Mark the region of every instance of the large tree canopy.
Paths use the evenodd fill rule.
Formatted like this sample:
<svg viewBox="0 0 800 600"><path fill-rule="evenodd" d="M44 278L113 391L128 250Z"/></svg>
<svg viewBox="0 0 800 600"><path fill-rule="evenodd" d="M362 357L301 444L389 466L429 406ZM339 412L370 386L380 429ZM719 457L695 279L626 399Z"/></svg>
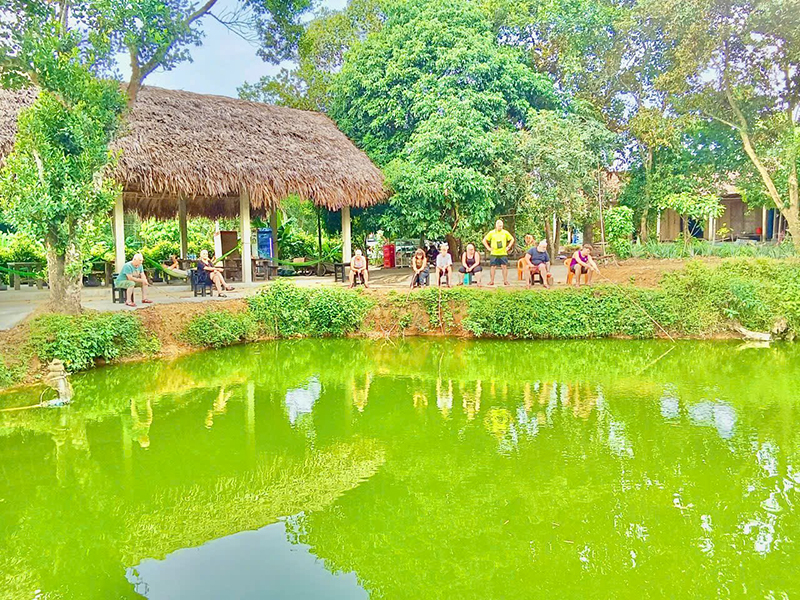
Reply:
<svg viewBox="0 0 800 600"><path fill-rule="evenodd" d="M431 3L421 0L406 0L389 6L383 28L352 49L332 87L331 114L341 128L384 168L395 192L384 225L393 232L440 237L457 234L459 229L488 222L495 206L503 202L505 164L513 158L517 146L514 137L524 127L530 109L554 108L558 101L551 79L531 69L517 50L499 45L490 19L472 2L459 0Z"/></svg>
<svg viewBox="0 0 800 600"><path fill-rule="evenodd" d="M652 37L657 31L672 42L668 53L670 68L657 79L657 84L670 94L677 108L727 126L739 136L742 148L756 169L771 200L785 217L795 244L800 248L800 192L798 188L798 122L800 118L800 0L643 0L637 7L637 16L644 32Z"/></svg>

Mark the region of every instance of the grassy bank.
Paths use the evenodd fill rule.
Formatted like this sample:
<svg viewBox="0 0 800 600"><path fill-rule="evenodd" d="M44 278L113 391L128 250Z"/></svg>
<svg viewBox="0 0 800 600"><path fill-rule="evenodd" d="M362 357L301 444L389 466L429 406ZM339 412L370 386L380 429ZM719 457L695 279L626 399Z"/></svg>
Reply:
<svg viewBox="0 0 800 600"><path fill-rule="evenodd" d="M175 305L158 306L131 313L90 314L73 317L45 314L6 336L0 366L0 387L35 379L43 363L59 357L72 372L107 362L218 347L262 339L360 335L378 337L410 335L444 335L520 339L586 339L608 337L650 338L664 336L662 329L674 337L704 338L731 335L735 324L755 331L769 331L777 338L793 339L800 330L800 260L730 259L713 266L691 261L683 270L666 273L657 289L609 284L577 289L566 288L511 291L473 288L435 289L385 293L334 288L300 288L280 280L246 300L189 305L191 310L178 311Z"/></svg>

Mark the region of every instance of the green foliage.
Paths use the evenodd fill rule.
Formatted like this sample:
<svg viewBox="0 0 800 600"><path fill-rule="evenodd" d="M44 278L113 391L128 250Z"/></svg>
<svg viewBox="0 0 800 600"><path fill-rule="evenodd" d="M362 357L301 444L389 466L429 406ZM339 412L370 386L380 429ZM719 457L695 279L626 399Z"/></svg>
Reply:
<svg viewBox="0 0 800 600"><path fill-rule="evenodd" d="M257 83L246 83L238 90L240 98L308 110L325 111L330 103L329 86L342 65L347 50L371 33L380 29L383 19L381 7L382 0L350 0L342 10L321 9L316 16L305 24L303 32L298 41L295 57L296 66L290 69L282 68L278 75L262 77Z"/></svg>
<svg viewBox="0 0 800 600"><path fill-rule="evenodd" d="M605 214L605 224L607 237L612 252L622 259L629 258L632 254L631 236L634 231L633 218L633 209L626 206L616 206L607 210Z"/></svg>
<svg viewBox="0 0 800 600"><path fill-rule="evenodd" d="M457 0L433 3L422 0L407 0L390 3L386 8L386 20L381 29L350 49L340 73L331 86L331 114L342 130L384 168L394 192L383 226L392 235L443 237L461 228L489 222L494 207L500 203L517 201L508 197L504 177L510 173L507 167L516 154L515 136L532 108L553 108L557 99L551 81L527 66L520 51L499 45L491 20L472 2Z"/></svg>
<svg viewBox="0 0 800 600"><path fill-rule="evenodd" d="M195 316L189 321L182 335L183 339L193 346L218 348L248 341L253 341L258 338L260 328L254 318L248 312L234 313L227 311L210 311Z"/></svg>
<svg viewBox="0 0 800 600"><path fill-rule="evenodd" d="M42 362L58 358L63 361L67 370L71 372L91 368L98 359L108 361L139 354L152 354L159 350L158 340L146 332L139 318L132 314L120 312L73 316L52 314L39 317L31 323L30 340L32 350Z"/></svg>
<svg viewBox="0 0 800 600"><path fill-rule="evenodd" d="M644 311L651 313L666 329L676 323L677 315L664 291L602 286L594 288L562 289L545 292L538 291L504 292L494 294L476 293L469 302L469 309L462 325L477 336L506 337L525 339L549 338L554 339L587 338L615 336L652 337L657 333L656 326Z"/></svg>
<svg viewBox="0 0 800 600"><path fill-rule="evenodd" d="M710 217L719 217L724 213L724 208L720 203L718 195L711 193L705 193L680 192L665 195L659 206L660 209L671 209L680 214L696 220L708 219Z"/></svg>
<svg viewBox="0 0 800 600"><path fill-rule="evenodd" d="M24 364L20 363L10 366L7 363L6 358L0 355L0 389L11 386L21 381L25 374L25 368Z"/></svg>
<svg viewBox="0 0 800 600"><path fill-rule="evenodd" d="M20 233L12 234L1 233L0 236L0 267L8 268L8 263L13 262L34 262L45 263L46 259L44 249L41 243L37 243L28 236ZM11 279L11 275L0 271L0 280L9 283ZM25 269L29 271L32 269Z"/></svg>
<svg viewBox="0 0 800 600"><path fill-rule="evenodd" d="M340 336L356 331L360 328L369 309L373 306L373 302L358 291L335 288L316 288L310 289L300 288L291 283L279 281L247 299L249 312L264 328L268 334L276 337L313 336Z"/></svg>
<svg viewBox="0 0 800 600"><path fill-rule="evenodd" d="M761 192L787 216L791 228L796 226L799 214L797 173L798 163L797 113L800 107L793 74L800 70L800 54L796 51L800 40L800 10L796 1L776 2L769 0L734 0L726 2L644 0L638 3L633 14L645 38L669 39L669 66L655 81L658 87L669 95L676 110L726 127L739 140L739 156L747 155L759 176Z"/></svg>
<svg viewBox="0 0 800 600"><path fill-rule="evenodd" d="M779 245L769 244L748 243L744 244L724 242L711 243L705 240L693 238L689 244L651 241L643 244L633 246L633 257L638 258L671 259L683 259L702 256L707 257L713 256L722 258L743 257L761 257L778 259L796 257L797 253L791 243L785 242Z"/></svg>

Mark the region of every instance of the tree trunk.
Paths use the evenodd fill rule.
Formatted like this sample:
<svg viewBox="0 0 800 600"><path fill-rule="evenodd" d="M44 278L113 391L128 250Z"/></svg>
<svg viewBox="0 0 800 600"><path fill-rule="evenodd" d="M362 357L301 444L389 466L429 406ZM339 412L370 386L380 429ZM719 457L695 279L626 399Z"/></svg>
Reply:
<svg viewBox="0 0 800 600"><path fill-rule="evenodd" d="M74 245L70 245L65 253L60 253L50 239L46 239L46 250L50 292L49 311L70 314L80 314L81 308L82 266L79 253Z"/></svg>
<svg viewBox="0 0 800 600"><path fill-rule="evenodd" d="M552 217L546 219L545 224L545 234L552 263L559 252L559 244L561 224L559 220L555 218L555 230L553 230L552 224L553 220Z"/></svg>
<svg viewBox="0 0 800 600"><path fill-rule="evenodd" d="M446 241L452 258L455 264L457 262L456 258L460 259L461 254L463 251L461 247L461 240L454 237L453 233L448 233L446 236Z"/></svg>
<svg viewBox="0 0 800 600"><path fill-rule="evenodd" d="M592 222L584 225L582 230L583 236L583 243L588 244L593 244L594 240L593 234L596 223Z"/></svg>
<svg viewBox="0 0 800 600"><path fill-rule="evenodd" d="M643 244L647 242L649 237L648 230L648 211L649 210L645 209L642 215L640 223L639 234L639 241Z"/></svg>

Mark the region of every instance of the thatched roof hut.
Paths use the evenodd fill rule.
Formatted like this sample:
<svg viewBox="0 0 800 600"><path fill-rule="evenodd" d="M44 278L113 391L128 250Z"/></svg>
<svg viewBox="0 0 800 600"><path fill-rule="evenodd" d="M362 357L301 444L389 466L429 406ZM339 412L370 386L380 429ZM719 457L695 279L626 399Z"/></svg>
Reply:
<svg viewBox="0 0 800 600"><path fill-rule="evenodd" d="M239 195L247 191L252 211L261 215L278 206L281 200L294 193L332 210L348 207L367 207L384 200L387 195L382 172L323 114L217 96L145 86L140 92L135 107L126 120L126 132L114 145L123 152L116 171L117 179L124 185L124 207L146 217L172 218L177 214L179 194L186 196L187 211L190 216L233 217L240 213ZM16 91L0 90L0 159L13 148L18 110L34 101L35 90Z"/></svg>

